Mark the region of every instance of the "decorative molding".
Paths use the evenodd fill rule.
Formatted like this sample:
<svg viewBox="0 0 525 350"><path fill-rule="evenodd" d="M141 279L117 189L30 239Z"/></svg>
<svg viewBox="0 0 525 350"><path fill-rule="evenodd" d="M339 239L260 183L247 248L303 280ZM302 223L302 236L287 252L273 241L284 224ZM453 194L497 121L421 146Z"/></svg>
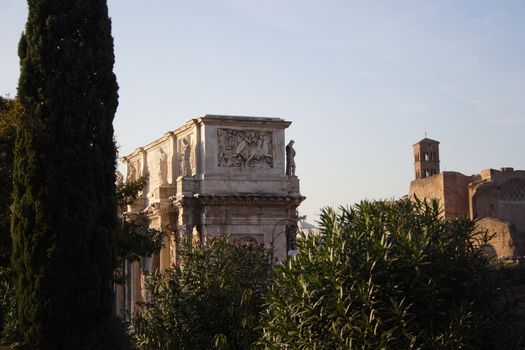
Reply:
<svg viewBox="0 0 525 350"><path fill-rule="evenodd" d="M182 197L173 196L169 197L169 200L171 207L179 209L183 208L187 208L194 207L198 206L199 204L196 199L197 198L191 197Z"/></svg>
<svg viewBox="0 0 525 350"><path fill-rule="evenodd" d="M176 208L163 206L158 202L151 204L142 211L143 215L144 214L149 218L156 216L162 215L166 215L171 213L176 212Z"/></svg>
<svg viewBox="0 0 525 350"><path fill-rule="evenodd" d="M301 196L259 196L255 195L239 196L234 196L206 195L204 196L197 196L196 198L199 204L204 206L223 205L235 205L258 206L297 206L307 197Z"/></svg>
<svg viewBox="0 0 525 350"><path fill-rule="evenodd" d="M263 117L243 116L221 115L215 115L207 114L200 117L195 121L200 125L207 125L230 126L236 127L240 126L268 128L281 130L288 128L292 121L285 121L284 119L277 117Z"/></svg>

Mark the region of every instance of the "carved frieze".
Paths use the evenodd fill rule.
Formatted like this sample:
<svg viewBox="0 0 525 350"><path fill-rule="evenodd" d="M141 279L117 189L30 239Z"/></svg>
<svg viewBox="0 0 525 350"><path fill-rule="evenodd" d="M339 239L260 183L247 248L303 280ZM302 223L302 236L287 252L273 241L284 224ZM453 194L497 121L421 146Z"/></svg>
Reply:
<svg viewBox="0 0 525 350"><path fill-rule="evenodd" d="M218 145L218 166L223 167L244 167L269 168L273 168L273 150L272 131L248 130L240 130L219 128L217 131Z"/></svg>
<svg viewBox="0 0 525 350"><path fill-rule="evenodd" d="M293 206L297 207L306 197L302 196L255 196L257 195L249 196L215 196L200 196L197 198L198 202L201 206L222 206L229 205L252 206Z"/></svg>

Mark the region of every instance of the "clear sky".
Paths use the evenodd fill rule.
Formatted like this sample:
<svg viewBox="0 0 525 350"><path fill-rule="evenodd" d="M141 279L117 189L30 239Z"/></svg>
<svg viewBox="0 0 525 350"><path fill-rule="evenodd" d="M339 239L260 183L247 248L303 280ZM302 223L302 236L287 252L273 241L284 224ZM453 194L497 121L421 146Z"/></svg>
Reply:
<svg viewBox="0 0 525 350"><path fill-rule="evenodd" d="M115 70L120 86L120 103L115 122L115 130L123 155L176 128L189 119L206 114L222 114L282 117L293 122L285 137L295 140L297 174L301 181L301 191L307 198L299 210L314 222L321 207L351 204L360 200L398 197L406 194L413 176L412 145L426 135L440 141L441 169L472 174L486 168L512 167L525 170L525 1L521 0L363 0L359 1L343 0L185 0L109 0L108 4L113 23L116 60ZM18 74L17 43L24 26L27 14L26 2L21 0L0 0L0 94L15 96Z"/></svg>

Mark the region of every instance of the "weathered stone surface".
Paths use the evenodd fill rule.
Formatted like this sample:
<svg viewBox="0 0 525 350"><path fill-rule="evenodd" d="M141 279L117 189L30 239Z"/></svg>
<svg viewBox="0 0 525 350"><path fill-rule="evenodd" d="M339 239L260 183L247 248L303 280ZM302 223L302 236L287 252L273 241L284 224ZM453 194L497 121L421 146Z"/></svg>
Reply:
<svg viewBox="0 0 525 350"><path fill-rule="evenodd" d="M478 176L467 176L457 172L443 172L432 176L412 181L410 185L410 196L416 196L419 198L434 198L438 199L442 207L444 217L464 216L468 215L469 209L468 184L480 177Z"/></svg>

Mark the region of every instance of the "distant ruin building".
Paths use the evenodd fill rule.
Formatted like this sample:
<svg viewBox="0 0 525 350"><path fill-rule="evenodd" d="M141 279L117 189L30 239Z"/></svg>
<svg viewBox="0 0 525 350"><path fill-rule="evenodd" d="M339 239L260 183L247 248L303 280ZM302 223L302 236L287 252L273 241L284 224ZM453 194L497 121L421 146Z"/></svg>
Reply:
<svg viewBox="0 0 525 350"><path fill-rule="evenodd" d="M454 171L439 172L439 142L425 138L414 145L415 171L415 180L410 183L410 196L416 196L420 198L436 198L440 201L444 217L467 216L473 219L478 219L478 230L486 229L495 235L491 241L488 250L493 256L525 256L525 171L511 168L491 169L484 170L477 174L468 176Z"/></svg>
<svg viewBox="0 0 525 350"><path fill-rule="evenodd" d="M177 247L181 238L191 235L202 241L208 237L224 235L248 244L261 244L269 248L273 247L277 261L285 260L293 242L291 231L295 232L298 218L297 208L305 198L300 194L299 179L295 174L294 149L285 149L285 130L292 123L279 118L245 117L238 116L206 115L187 122L179 128L121 158L127 169L126 180L135 180L145 174L149 174L149 182L140 197L128 208L130 213L146 215L150 228L168 228L172 233L165 238L164 247L159 254L125 266L131 278L127 286L122 286L117 292L117 313L122 316L133 312L136 303L145 299L143 284L145 274L170 267L177 262Z"/></svg>

